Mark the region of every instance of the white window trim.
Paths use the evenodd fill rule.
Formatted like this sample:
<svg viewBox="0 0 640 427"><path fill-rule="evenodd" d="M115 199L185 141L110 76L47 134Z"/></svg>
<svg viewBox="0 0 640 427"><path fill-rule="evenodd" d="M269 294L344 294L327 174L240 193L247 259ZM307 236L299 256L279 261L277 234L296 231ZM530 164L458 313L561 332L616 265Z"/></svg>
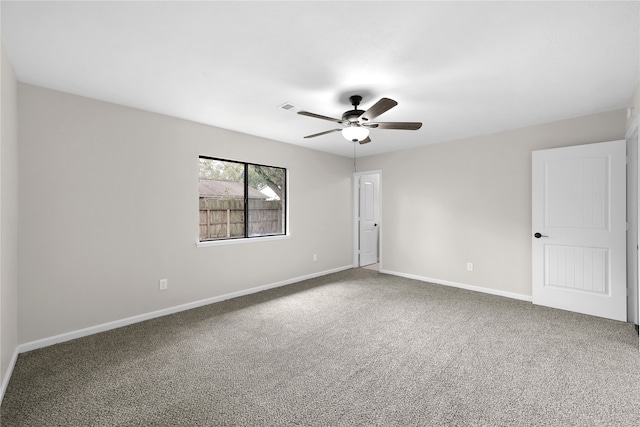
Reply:
<svg viewBox="0 0 640 427"><path fill-rule="evenodd" d="M290 234L284 234L286 235L263 236L248 238L227 239L219 240L212 240L208 241L196 242L196 246L199 248L204 247L209 247L230 245L252 243L264 242L268 241L283 240L290 239Z"/></svg>
<svg viewBox="0 0 640 427"><path fill-rule="evenodd" d="M290 222L289 218L290 210L290 204L289 177L290 173L288 168L284 168L286 172L286 180L287 184L285 187L285 196L286 204L285 202L286 227L285 234L280 235L268 236L245 237L233 239L210 240L204 241L199 241L199 233L197 237L196 247L200 248L230 245L281 240L287 240L291 238L290 229Z"/></svg>

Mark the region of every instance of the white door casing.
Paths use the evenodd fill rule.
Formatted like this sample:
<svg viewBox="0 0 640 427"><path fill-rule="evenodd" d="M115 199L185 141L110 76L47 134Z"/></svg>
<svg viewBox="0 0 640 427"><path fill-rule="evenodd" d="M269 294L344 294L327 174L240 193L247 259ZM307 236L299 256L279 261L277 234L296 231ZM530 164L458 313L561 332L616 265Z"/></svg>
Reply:
<svg viewBox="0 0 640 427"><path fill-rule="evenodd" d="M640 230L638 213L640 212L640 183L640 175L638 172L638 168L640 164L639 134L640 119L640 115L637 115L633 120L631 125L628 129L626 136L627 142L629 144L635 145L637 157L635 159L635 170L637 180L635 190L636 190L635 199L636 203L635 216L630 220L635 222L635 228L636 232L635 239L636 244L640 241ZM635 282L630 285L634 288L636 300L635 303L635 310L632 321L635 321L636 325L640 323L640 286L637 267L640 265L640 252L638 251L639 247L636 246L635 251L636 260L635 261L636 272L635 277ZM640 340L639 342L639 351L640 349Z"/></svg>
<svg viewBox="0 0 640 427"><path fill-rule="evenodd" d="M360 242L360 266L370 265L378 262L378 209L379 177L376 173L369 175L361 175L360 180L359 224Z"/></svg>
<svg viewBox="0 0 640 427"><path fill-rule="evenodd" d="M631 128L626 138L627 146L627 217L626 217L628 225L627 232L627 286L628 290L627 297L627 321L631 323L638 324L638 230L638 144L637 131L634 135Z"/></svg>
<svg viewBox="0 0 640 427"><path fill-rule="evenodd" d="M622 321L627 321L626 280L626 140L536 151L532 155L532 302L537 304Z"/></svg>

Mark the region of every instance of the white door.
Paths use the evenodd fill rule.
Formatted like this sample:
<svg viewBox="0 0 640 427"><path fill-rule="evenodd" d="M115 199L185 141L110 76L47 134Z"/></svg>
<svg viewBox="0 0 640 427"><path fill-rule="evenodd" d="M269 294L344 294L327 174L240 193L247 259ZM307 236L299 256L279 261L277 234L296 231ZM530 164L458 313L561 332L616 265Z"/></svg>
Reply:
<svg viewBox="0 0 640 427"><path fill-rule="evenodd" d="M359 265L363 266L378 263L378 220L379 188L379 174L360 175L359 196Z"/></svg>
<svg viewBox="0 0 640 427"><path fill-rule="evenodd" d="M537 304L622 321L627 321L626 277L626 143L624 140L555 149L535 151L532 157L532 253L532 301Z"/></svg>

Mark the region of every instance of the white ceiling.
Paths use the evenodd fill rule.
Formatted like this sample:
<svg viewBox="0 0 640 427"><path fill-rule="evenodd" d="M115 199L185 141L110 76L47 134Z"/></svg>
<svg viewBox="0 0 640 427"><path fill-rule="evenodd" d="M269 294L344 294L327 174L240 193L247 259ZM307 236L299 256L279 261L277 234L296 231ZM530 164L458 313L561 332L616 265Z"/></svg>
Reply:
<svg viewBox="0 0 640 427"><path fill-rule="evenodd" d="M286 102L315 113L339 118L349 107L348 96L360 93L364 98L361 108L366 109L383 96L397 100L398 106L379 117L378 121L423 121L419 131L372 130L370 144L357 147L357 157L510 129L626 107L640 79L640 2L302 2L186 1L98 2L22 2L1 1L2 40L20 81L350 157L354 154L354 144L343 139L339 132L311 139L303 136L335 128L337 124L298 115L277 107Z"/></svg>

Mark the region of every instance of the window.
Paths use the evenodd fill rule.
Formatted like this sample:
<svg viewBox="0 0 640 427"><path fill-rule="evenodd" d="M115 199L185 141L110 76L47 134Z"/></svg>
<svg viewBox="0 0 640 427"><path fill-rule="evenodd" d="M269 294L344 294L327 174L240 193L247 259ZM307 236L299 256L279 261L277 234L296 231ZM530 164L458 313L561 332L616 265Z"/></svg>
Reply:
<svg viewBox="0 0 640 427"><path fill-rule="evenodd" d="M199 190L200 242L282 235L286 234L286 169L277 167L260 165L212 158L201 156L199 160Z"/></svg>

